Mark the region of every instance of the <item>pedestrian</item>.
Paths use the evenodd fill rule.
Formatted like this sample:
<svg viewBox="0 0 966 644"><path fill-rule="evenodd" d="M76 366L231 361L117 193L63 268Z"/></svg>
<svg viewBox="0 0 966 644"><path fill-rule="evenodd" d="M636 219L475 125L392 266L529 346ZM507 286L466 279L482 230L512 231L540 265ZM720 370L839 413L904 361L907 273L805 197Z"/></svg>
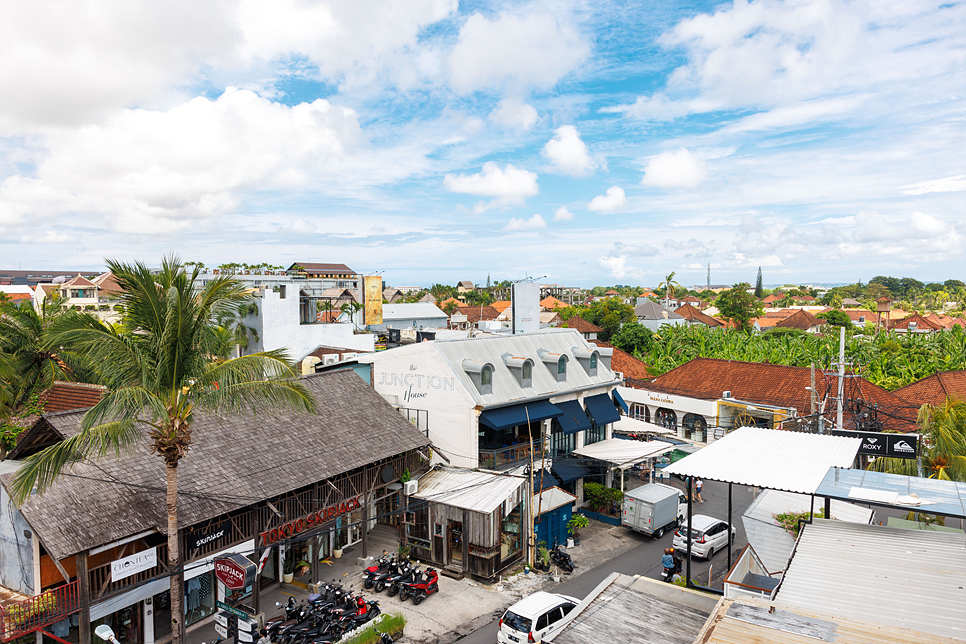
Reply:
<svg viewBox="0 0 966 644"><path fill-rule="evenodd" d="M702 498L703 482L699 477L696 481L695 486L697 500L700 504L704 502Z"/></svg>

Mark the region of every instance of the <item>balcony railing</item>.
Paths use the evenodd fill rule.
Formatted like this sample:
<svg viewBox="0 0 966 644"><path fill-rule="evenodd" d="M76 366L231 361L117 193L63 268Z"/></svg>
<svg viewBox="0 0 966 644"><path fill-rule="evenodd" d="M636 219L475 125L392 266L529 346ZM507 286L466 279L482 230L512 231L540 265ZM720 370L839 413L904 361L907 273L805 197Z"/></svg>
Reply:
<svg viewBox="0 0 966 644"><path fill-rule="evenodd" d="M531 457L531 442L527 442L488 450L483 449L479 450L479 467L486 469L499 470L528 463ZM544 440L534 440L532 445L534 460L540 460L544 447Z"/></svg>
<svg viewBox="0 0 966 644"><path fill-rule="evenodd" d="M38 595L17 603L13 603L0 607L0 641L7 642L40 629L63 619L80 608L78 584L76 580L62 586L45 591Z"/></svg>

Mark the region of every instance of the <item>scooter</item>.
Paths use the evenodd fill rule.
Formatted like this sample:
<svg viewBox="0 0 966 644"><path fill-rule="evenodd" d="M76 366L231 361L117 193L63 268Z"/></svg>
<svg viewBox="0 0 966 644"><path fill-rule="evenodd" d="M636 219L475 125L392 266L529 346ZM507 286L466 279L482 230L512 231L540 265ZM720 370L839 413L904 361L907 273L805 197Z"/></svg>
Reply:
<svg viewBox="0 0 966 644"><path fill-rule="evenodd" d="M413 605L418 605L428 596L439 591L438 582L438 574L435 569L429 568L425 572L425 576L421 574L418 578L402 586L400 592L400 599L404 602L408 597L412 597Z"/></svg>
<svg viewBox="0 0 966 644"><path fill-rule="evenodd" d="M567 553L561 550L559 544L555 543L549 552L551 560L561 569L568 573L573 572L575 565L571 556Z"/></svg>
<svg viewBox="0 0 966 644"><path fill-rule="evenodd" d="M416 567L407 561L398 566L394 572L384 580L380 580L377 584L376 591L380 590L379 585L382 584L388 588L388 596L392 597L399 593L401 586L412 581L416 572Z"/></svg>
<svg viewBox="0 0 966 644"><path fill-rule="evenodd" d="M363 585L366 590L371 589L375 584L376 579L389 571L395 558L384 550L382 556L376 561L374 565L367 568L364 572L364 580Z"/></svg>
<svg viewBox="0 0 966 644"><path fill-rule="evenodd" d="M672 567L663 567L661 574L661 580L669 583L673 582L674 577L680 573L682 569L682 562L675 557Z"/></svg>

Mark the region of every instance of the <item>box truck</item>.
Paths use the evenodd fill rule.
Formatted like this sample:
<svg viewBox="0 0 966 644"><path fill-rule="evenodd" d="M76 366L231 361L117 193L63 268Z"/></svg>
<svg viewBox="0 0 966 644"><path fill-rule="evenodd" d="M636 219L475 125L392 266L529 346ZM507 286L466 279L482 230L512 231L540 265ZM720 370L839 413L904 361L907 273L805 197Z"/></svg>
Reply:
<svg viewBox="0 0 966 644"><path fill-rule="evenodd" d="M687 500L685 494L676 488L667 485L654 483L641 486L627 492L624 498L622 510L622 525L656 538L662 537L667 530L672 530L685 520L687 509Z"/></svg>

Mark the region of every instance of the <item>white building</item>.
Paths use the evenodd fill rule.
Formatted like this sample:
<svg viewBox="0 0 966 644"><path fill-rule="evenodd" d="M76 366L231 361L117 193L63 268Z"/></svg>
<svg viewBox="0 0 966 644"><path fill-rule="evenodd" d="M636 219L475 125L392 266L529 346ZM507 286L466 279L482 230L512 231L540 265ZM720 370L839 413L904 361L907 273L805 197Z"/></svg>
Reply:
<svg viewBox="0 0 966 644"><path fill-rule="evenodd" d="M418 303L383 304L383 323L386 327L395 329L412 328L423 329L446 328L448 319L447 314L434 304L422 302Z"/></svg>
<svg viewBox="0 0 966 644"><path fill-rule="evenodd" d="M265 289L255 291L254 303L257 311L243 318L242 323L249 328L249 345L243 351L244 355L267 350L285 349L292 360L300 360L321 345L339 347L361 352L370 352L374 350L375 334L356 332L355 324L347 323L319 323L314 299L300 297L298 286L281 285L279 290Z"/></svg>
<svg viewBox="0 0 966 644"><path fill-rule="evenodd" d="M611 350L587 343L576 330L554 332L425 342L358 357L360 361L372 364L373 387L431 439L437 450L454 466L510 471L530 463L531 453L538 459L545 446L551 459L568 459L573 450L611 437L613 423L620 418L612 394L620 381L610 369ZM564 482L579 490L581 475ZM579 474L579 468L566 468Z"/></svg>

